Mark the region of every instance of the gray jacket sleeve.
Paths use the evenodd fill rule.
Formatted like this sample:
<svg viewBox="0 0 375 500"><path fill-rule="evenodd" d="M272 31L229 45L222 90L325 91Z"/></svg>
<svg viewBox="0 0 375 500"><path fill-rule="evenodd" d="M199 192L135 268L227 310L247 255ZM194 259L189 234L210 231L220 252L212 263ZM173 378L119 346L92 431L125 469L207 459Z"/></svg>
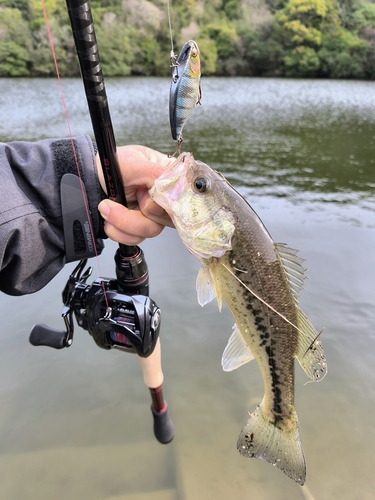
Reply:
<svg viewBox="0 0 375 500"><path fill-rule="evenodd" d="M1 265L0 278L0 290L11 295L19 295L36 292L48 283L61 269L65 263L64 237L62 219L60 195L60 182L63 175L67 173L77 174L76 162L70 139L50 139L34 143L20 142L0 143L0 261ZM103 195L96 174L94 145L89 137L75 137L74 143L82 180L86 189L92 224L95 238L101 237L101 220L97 207ZM99 254L103 247L99 238L97 244Z"/></svg>

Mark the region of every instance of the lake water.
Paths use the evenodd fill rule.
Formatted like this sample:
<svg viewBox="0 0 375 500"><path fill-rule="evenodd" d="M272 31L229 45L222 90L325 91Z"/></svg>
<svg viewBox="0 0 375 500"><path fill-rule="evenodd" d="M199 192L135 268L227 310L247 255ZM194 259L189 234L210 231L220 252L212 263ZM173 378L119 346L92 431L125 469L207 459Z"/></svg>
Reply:
<svg viewBox="0 0 375 500"><path fill-rule="evenodd" d="M255 498L259 500L344 500L375 499L375 82L203 78L203 104L196 109L185 127L183 149L223 173L255 209L276 241L298 249L306 262L309 279L301 295L300 305L321 334L328 362L328 375L321 383L305 385L306 375L296 365L296 405L307 464L307 483L303 489L268 463L241 457L235 448L238 434L263 394L263 383L255 361L229 374L221 371L221 355L231 333L233 321L227 309L220 314L214 302L202 308L196 302L195 281L199 262L187 253L173 230L167 228L160 237L142 244L150 269L151 295L164 312L161 332L165 394L176 429L175 439L168 445L160 445L153 436L149 397L136 357L97 348L88 333L77 328L72 348L61 351L32 347L27 340L32 325L40 321L61 329L61 292L73 265L68 265L44 290L31 296L16 298L0 296L0 498L6 500L236 500ZM160 78L107 79L107 91L118 144L141 143L168 153L175 152L168 121L169 79ZM68 135L57 83L53 80L0 80L0 141L29 140ZM74 79L62 81L73 134L92 134L81 81ZM117 246L109 241L100 260L103 276L114 277L113 254ZM93 259L94 277L99 276Z"/></svg>

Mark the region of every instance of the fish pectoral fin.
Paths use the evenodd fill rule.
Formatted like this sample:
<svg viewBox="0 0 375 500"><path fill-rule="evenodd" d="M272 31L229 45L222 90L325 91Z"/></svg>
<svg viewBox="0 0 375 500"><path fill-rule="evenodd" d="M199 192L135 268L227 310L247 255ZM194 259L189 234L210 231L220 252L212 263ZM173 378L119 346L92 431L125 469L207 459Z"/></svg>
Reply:
<svg viewBox="0 0 375 500"><path fill-rule="evenodd" d="M319 338L319 334L302 311L298 307L297 314L297 324L300 331L298 337L298 348L296 357L300 365L311 381L319 381L323 379L327 372L327 364L323 348Z"/></svg>
<svg viewBox="0 0 375 500"><path fill-rule="evenodd" d="M232 371L249 362L254 359L253 353L244 341L242 336L238 329L236 323L233 328L234 330L223 353L222 358L221 364L224 371Z"/></svg>
<svg viewBox="0 0 375 500"><path fill-rule="evenodd" d="M197 276L196 285L198 303L203 307L206 304L212 301L216 296L218 304L219 311L221 311L222 305L222 297L221 288L217 273L217 265L215 259L211 259L207 262L201 260L202 267L200 269Z"/></svg>
<svg viewBox="0 0 375 500"><path fill-rule="evenodd" d="M199 270L196 281L196 286L198 303L203 307L206 304L210 302L215 298L216 294L208 271L206 267L202 266Z"/></svg>

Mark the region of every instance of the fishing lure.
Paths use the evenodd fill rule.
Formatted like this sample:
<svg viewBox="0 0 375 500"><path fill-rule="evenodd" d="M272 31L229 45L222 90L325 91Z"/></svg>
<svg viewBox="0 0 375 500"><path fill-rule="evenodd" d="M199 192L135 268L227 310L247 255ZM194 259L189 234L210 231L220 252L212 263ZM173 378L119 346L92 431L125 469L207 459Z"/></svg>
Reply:
<svg viewBox="0 0 375 500"><path fill-rule="evenodd" d="M182 48L180 53L176 60L172 62L171 57L172 75L172 80L170 90L169 106L170 122L171 131L173 140L177 141L178 145L176 153L179 154L182 141L183 141L182 130L187 120L196 104L201 104L202 93L201 84L200 57L200 53L197 43L190 39Z"/></svg>

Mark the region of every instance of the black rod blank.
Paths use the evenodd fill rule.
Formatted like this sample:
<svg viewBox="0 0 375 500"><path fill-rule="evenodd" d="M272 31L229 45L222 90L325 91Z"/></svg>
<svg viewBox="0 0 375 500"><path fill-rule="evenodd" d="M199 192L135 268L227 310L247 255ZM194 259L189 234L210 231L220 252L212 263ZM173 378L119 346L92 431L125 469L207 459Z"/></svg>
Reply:
<svg viewBox="0 0 375 500"><path fill-rule="evenodd" d="M83 82L96 142L109 198L127 207L127 202L122 182L116 150L116 145L109 108L94 27L89 0L66 0L69 15ZM121 255L126 256L134 255L137 251L135 247L119 244Z"/></svg>

